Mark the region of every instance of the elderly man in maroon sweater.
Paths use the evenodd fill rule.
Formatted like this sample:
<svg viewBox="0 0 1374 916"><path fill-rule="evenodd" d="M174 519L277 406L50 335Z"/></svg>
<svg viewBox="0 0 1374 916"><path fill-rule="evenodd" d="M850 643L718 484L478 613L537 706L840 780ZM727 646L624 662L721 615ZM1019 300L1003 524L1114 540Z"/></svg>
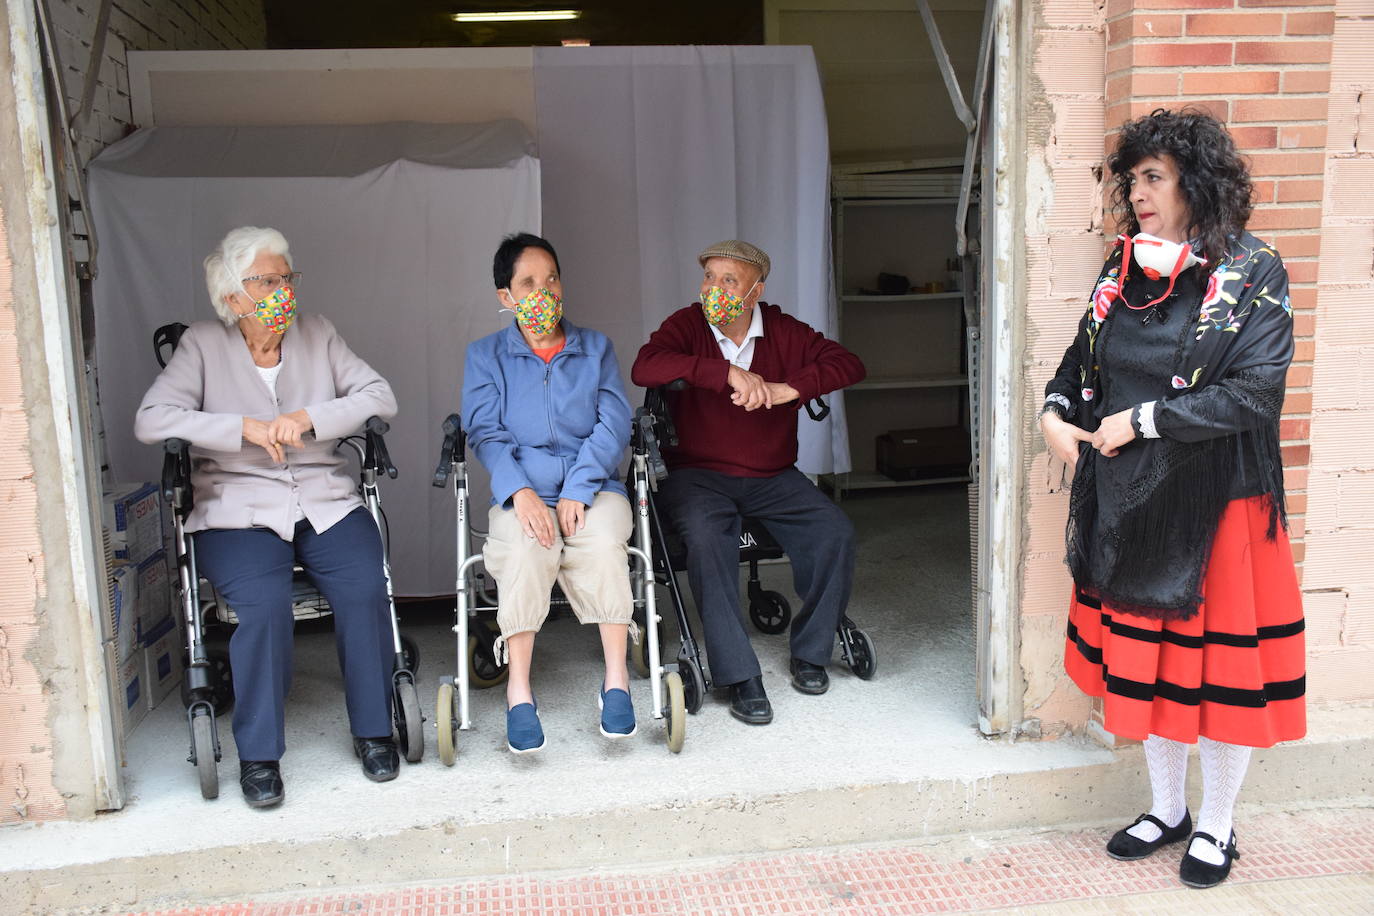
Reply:
<svg viewBox="0 0 1374 916"><path fill-rule="evenodd" d="M742 516L757 518L782 545L792 562L795 590L804 601L790 628L792 686L805 694L823 694L829 687L827 671L838 626L849 599L855 560L854 533L849 519L796 468L798 408L813 398L860 381L866 372L860 359L776 306L760 301L771 264L766 253L746 242L732 240L713 245L698 257L704 271L700 301L672 314L641 349L631 372L634 383L648 388L684 379L689 387L668 395L679 437L678 448L663 450L671 473L659 488L660 501L687 547L687 572L704 627L709 666L715 686L728 686L732 715L753 725L772 722L772 710L741 614L738 583L738 552Z"/></svg>

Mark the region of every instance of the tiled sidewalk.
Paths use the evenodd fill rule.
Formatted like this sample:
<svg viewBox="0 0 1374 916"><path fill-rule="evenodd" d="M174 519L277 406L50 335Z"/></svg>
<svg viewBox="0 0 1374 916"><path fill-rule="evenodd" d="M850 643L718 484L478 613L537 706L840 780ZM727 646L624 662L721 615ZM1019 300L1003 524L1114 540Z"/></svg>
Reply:
<svg viewBox="0 0 1374 916"><path fill-rule="evenodd" d="M1273 912L1374 913L1374 808L1252 813L1237 822L1241 858L1225 886L1209 892L1184 890L1176 878L1181 845L1137 863L1114 862L1102 852L1105 830L953 838L919 844L812 851L634 869L616 873L571 873L489 878L160 910L157 916L293 916L345 914L372 916L453 916L625 914L703 914L741 916L784 914L871 914L875 916L963 912L1013 907L1036 907L1035 912ZM1296 910L1278 904L1285 895L1305 903ZM1258 882L1268 882L1277 896L1258 892Z"/></svg>

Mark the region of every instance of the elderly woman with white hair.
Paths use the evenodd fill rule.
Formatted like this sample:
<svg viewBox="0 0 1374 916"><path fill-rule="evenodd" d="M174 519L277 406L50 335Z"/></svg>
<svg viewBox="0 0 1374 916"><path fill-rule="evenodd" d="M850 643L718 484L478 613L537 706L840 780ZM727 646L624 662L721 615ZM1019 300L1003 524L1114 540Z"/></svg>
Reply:
<svg viewBox="0 0 1374 916"><path fill-rule="evenodd" d="M397 405L389 383L350 350L329 320L316 313L296 314L296 291L301 275L295 272L286 239L277 230L245 226L231 231L205 260L207 288L220 320L196 322L185 331L171 360L144 397L135 421L136 437L149 444L175 436L191 443L194 505L185 528L194 534L198 569L237 614L239 622L229 645L236 697L233 731L240 760L240 785L250 807L269 807L285 798L279 762L284 752L284 703L292 674L292 564L300 563L334 611L337 646L355 752L368 779L385 782L396 777L400 761L391 728L391 637L380 534L335 446L338 440L359 430L370 416L391 418Z"/></svg>

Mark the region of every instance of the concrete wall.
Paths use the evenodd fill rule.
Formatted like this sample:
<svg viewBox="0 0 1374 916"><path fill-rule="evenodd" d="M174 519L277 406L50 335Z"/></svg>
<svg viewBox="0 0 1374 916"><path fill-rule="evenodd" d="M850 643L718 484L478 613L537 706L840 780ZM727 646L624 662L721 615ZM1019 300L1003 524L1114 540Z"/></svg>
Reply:
<svg viewBox="0 0 1374 916"><path fill-rule="evenodd" d="M1027 8L1022 27L1026 30L1029 74L1023 89L1023 109L1026 113L1027 165L1024 229L1026 266L1025 364L1025 403L1027 507L1022 587L1020 657L1024 683L1023 718L1038 721L1042 735L1080 726L1088 719L1090 703L1063 674L1063 647L1070 579L1063 561L1068 479L1062 462L1051 460L1034 421L1045 387L1073 336L1104 254L1100 189L1097 175L1103 156L1105 98L1103 9L1093 0L1048 0Z"/></svg>
<svg viewBox="0 0 1374 916"><path fill-rule="evenodd" d="M265 48L266 44L266 23L262 0L115 0L102 57L98 63L98 84L91 115L77 152L83 164L101 149L125 136L135 126L131 113L126 51L197 50ZM67 103L73 115L79 107L91 58L99 0L49 0Z"/></svg>
<svg viewBox="0 0 1374 916"><path fill-rule="evenodd" d="M1311 393L1311 460L1307 478L1306 555L1303 583L1308 620L1309 690L1315 700L1333 702L1374 700L1374 520L1374 324L1374 216L1369 207L1374 195L1374 52L1374 0L1336 0L1331 56L1330 92L1325 134L1321 259L1317 279L1315 346Z"/></svg>

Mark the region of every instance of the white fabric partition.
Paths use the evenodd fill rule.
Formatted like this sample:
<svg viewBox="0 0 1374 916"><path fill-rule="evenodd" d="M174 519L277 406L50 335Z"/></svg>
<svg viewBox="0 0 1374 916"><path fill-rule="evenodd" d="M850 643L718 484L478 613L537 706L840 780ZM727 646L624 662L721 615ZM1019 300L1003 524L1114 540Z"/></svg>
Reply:
<svg viewBox="0 0 1374 916"><path fill-rule="evenodd" d="M400 594L440 594L453 589L453 501L429 485L437 457L439 421L457 408L466 343L501 326L490 275L492 254L504 233L539 229L539 168L528 133L515 121L483 125L396 125L282 128L151 128L112 146L91 165L91 207L102 243L95 287L97 359L108 459L118 479L155 480L160 472L161 454L131 438L132 416L158 369L151 348L151 333L162 324L214 318L200 262L229 229L244 224L276 227L286 235L303 281L298 292L300 308L329 316L351 347L391 382L401 406L387 443L401 476L382 485L384 507L390 520L393 569Z"/></svg>
<svg viewBox="0 0 1374 916"><path fill-rule="evenodd" d="M769 253L773 263L764 298L833 337L837 329L829 238L828 135L818 73L810 47L656 47L535 49L535 85L545 230L561 254L569 316L610 334L626 371L641 344L669 313L695 300L702 274L694 256L713 242L735 237L753 242ZM801 418L801 470L813 473L850 470L842 397L830 397L833 413L823 424Z"/></svg>

